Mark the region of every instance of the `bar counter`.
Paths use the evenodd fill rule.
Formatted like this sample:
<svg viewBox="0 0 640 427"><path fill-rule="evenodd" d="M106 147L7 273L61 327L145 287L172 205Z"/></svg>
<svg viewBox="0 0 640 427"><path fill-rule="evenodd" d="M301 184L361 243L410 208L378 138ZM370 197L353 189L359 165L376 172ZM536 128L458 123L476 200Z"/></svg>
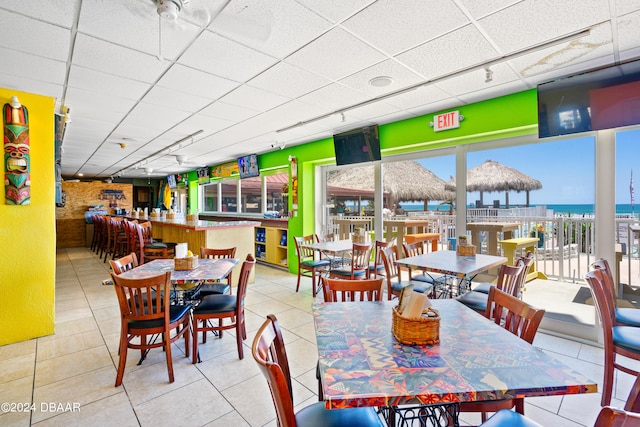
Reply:
<svg viewBox="0 0 640 427"><path fill-rule="evenodd" d="M133 216L129 219L136 219L140 221L148 221L152 222L153 237L167 242L188 243L188 249L199 256L201 247L214 248L224 248L237 247L235 257L242 261L234 268L232 278L233 282L236 286L243 260L250 252L255 258L254 227L261 225L260 221L235 220L223 221L211 221L199 220L187 221L183 219L163 219L159 217ZM249 280L252 284L254 278L255 270L252 270Z"/></svg>

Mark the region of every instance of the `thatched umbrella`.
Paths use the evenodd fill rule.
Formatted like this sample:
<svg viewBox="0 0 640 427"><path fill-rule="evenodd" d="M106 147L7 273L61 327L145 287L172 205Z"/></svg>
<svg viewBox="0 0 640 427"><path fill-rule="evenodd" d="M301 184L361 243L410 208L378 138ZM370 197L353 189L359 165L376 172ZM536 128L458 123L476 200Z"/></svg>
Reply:
<svg viewBox="0 0 640 427"><path fill-rule="evenodd" d="M424 200L425 211L429 200L447 200L453 198L453 193L444 189L445 182L430 171L414 160L383 163L383 191L389 194L389 204L404 201L413 201ZM327 185L331 187L348 188L359 190L374 190L374 180L373 165L369 164L361 166L356 166L333 172L329 174Z"/></svg>
<svg viewBox="0 0 640 427"><path fill-rule="evenodd" d="M470 169L467 172L467 192L479 191L480 195L481 203L483 203L483 192L506 191L506 197L505 204L508 209L509 205L508 191L514 191L519 192L526 191L526 205L529 206L529 191L543 188L541 182L526 175L512 168L491 160L488 160L480 165ZM454 177L446 183L445 188L450 191L455 191L456 186Z"/></svg>

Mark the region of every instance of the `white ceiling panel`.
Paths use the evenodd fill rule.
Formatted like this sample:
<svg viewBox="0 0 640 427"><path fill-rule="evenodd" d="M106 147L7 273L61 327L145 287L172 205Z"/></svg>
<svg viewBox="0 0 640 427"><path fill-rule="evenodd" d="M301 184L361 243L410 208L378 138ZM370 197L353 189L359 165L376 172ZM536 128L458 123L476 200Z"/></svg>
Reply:
<svg viewBox="0 0 640 427"><path fill-rule="evenodd" d="M441 0L436 3L420 0L381 0L373 4L344 23L344 27L366 41L381 48L387 54L394 55L465 25L470 21L452 0Z"/></svg>
<svg viewBox="0 0 640 427"><path fill-rule="evenodd" d="M529 88L521 81L516 73L505 63L500 63L490 67L491 81L486 83L487 73L484 69L478 69L460 76L455 77L438 83L438 87L444 90L451 95L458 96L467 93L472 93L477 91L481 91L510 82L518 81L520 89L515 91L521 91ZM484 85L479 85L479 83L484 83Z"/></svg>
<svg viewBox="0 0 640 427"><path fill-rule="evenodd" d="M143 101L149 104L157 105L182 111L193 113L198 111L206 106L211 102L209 98L190 94L180 90L176 90L156 85L144 96Z"/></svg>
<svg viewBox="0 0 640 427"><path fill-rule="evenodd" d="M345 20L373 2L372 0L325 0L320 2L316 0L296 0L301 4L310 9L334 23L339 23Z"/></svg>
<svg viewBox="0 0 640 427"><path fill-rule="evenodd" d="M247 82L248 85L262 89L270 92L284 95L291 98L296 98L331 83L328 79L283 62L280 62L266 71Z"/></svg>
<svg viewBox="0 0 640 427"><path fill-rule="evenodd" d="M49 0L45 1L39 0L3 0L0 4L0 9L5 9L9 11L25 15L53 24L67 28L71 28L74 18L76 9L80 0Z"/></svg>
<svg viewBox="0 0 640 427"><path fill-rule="evenodd" d="M368 119L376 122L379 117L385 116L393 113L397 113L401 110L399 108L389 104L385 102L377 102L370 104L366 105L349 110L345 115L352 117L362 120L366 120Z"/></svg>
<svg viewBox="0 0 640 427"><path fill-rule="evenodd" d="M394 92L423 81L423 79L417 74L408 69L393 59L389 59L354 74L341 80L339 82L371 97L379 96L390 92ZM378 87L371 85L371 79L382 76L391 77L391 82L388 86Z"/></svg>
<svg viewBox="0 0 640 427"><path fill-rule="evenodd" d="M54 98L58 98L62 97L64 88L63 84L56 84L44 82L36 80L23 78L18 76L7 74L0 72L0 87L24 91Z"/></svg>
<svg viewBox="0 0 640 427"><path fill-rule="evenodd" d="M264 1L258 0L234 0L210 26L211 30L219 32L244 44L276 58L283 58L295 51L331 28L331 23L293 0Z"/></svg>
<svg viewBox="0 0 640 427"><path fill-rule="evenodd" d="M618 42L618 46L621 51L633 50L640 46L640 28L638 28L638 21L640 21L640 11L636 11L636 12L623 16L617 20Z"/></svg>
<svg viewBox="0 0 640 427"><path fill-rule="evenodd" d="M123 77L150 83L155 82L168 66L170 62L158 60L155 56L142 53L82 34L77 34L73 59L74 63L94 70L101 71Z"/></svg>
<svg viewBox="0 0 640 427"><path fill-rule="evenodd" d="M385 59L384 55L378 51L342 29L336 27L289 57L286 61L299 67L334 80L337 80L372 65Z"/></svg>
<svg viewBox="0 0 640 427"><path fill-rule="evenodd" d="M434 102L449 98L451 95L440 89L434 85L427 85L391 98L385 100L386 103L404 110L418 107L422 105L428 105Z"/></svg>
<svg viewBox="0 0 640 427"><path fill-rule="evenodd" d="M226 103L250 109L258 112L268 110L285 103L289 101L289 98L275 94L259 89L244 85L243 85L220 99L220 101Z"/></svg>
<svg viewBox="0 0 640 427"><path fill-rule="evenodd" d="M486 92L499 93L505 95L522 91L528 89L522 81L511 81L501 84L494 85L491 87L487 87L471 92L467 92L456 95L460 99L465 103L472 103L481 101L486 99Z"/></svg>
<svg viewBox="0 0 640 427"><path fill-rule="evenodd" d="M0 45L5 47L23 52L41 56L62 61L66 61L68 56L70 39L70 34L69 30L4 10L0 27ZM24 30L28 28L28 33Z"/></svg>
<svg viewBox="0 0 640 427"><path fill-rule="evenodd" d="M131 99L126 99L95 92L72 87L68 87L64 104L71 108L71 114L76 114L76 117L83 115L85 111L88 113L92 111L101 111L121 113L123 114L127 113L136 105L136 101Z"/></svg>
<svg viewBox="0 0 640 427"><path fill-rule="evenodd" d="M521 0L485 0L481 1L473 0L456 0L464 10L468 11L475 20L503 9L516 3Z"/></svg>
<svg viewBox="0 0 640 427"><path fill-rule="evenodd" d="M640 0L615 0L615 4L616 10L619 15L623 15L632 12L640 10Z"/></svg>
<svg viewBox="0 0 640 427"><path fill-rule="evenodd" d="M224 120L201 114L195 114L181 122L176 126L172 128L172 132L183 133L186 135L190 135L199 130L203 130L205 135L217 132L233 125L234 121Z"/></svg>
<svg viewBox="0 0 640 427"><path fill-rule="evenodd" d="M240 122L258 114L258 111L222 102L215 102L215 103L207 107L200 112L200 114L235 122Z"/></svg>
<svg viewBox="0 0 640 427"><path fill-rule="evenodd" d="M66 63L64 62L29 54L14 50L0 47L0 56L3 62L2 71L7 74L49 83L58 83L64 80L66 72Z"/></svg>
<svg viewBox="0 0 640 427"><path fill-rule="evenodd" d="M187 67L180 64L173 64L158 82L158 85L173 89L178 90L194 95L207 97L209 99L216 99L227 93L239 85L237 82Z"/></svg>
<svg viewBox="0 0 640 427"><path fill-rule="evenodd" d="M345 106L354 105L365 101L369 99L367 96L348 87L339 83L335 83L317 90L299 98L298 101L303 102L307 104L326 109L330 111L337 110Z"/></svg>
<svg viewBox="0 0 640 427"><path fill-rule="evenodd" d="M73 65L70 70L68 86L86 90L116 97L134 100L140 99L150 87L150 84L117 76L86 68Z"/></svg>
<svg viewBox="0 0 640 427"><path fill-rule="evenodd" d="M276 60L271 57L210 32L206 31L198 37L189 50L182 55L179 62L185 65L232 80L242 82L248 80L274 64Z"/></svg>

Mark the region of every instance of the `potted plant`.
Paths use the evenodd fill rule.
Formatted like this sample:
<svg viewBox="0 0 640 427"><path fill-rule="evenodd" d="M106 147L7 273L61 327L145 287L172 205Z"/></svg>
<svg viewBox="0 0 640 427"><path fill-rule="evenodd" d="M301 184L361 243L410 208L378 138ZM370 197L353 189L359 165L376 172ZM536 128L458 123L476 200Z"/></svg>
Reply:
<svg viewBox="0 0 640 427"><path fill-rule="evenodd" d="M545 232L545 230L543 224L538 224L531 228L530 237L538 237L539 240L537 246L539 248L544 248Z"/></svg>

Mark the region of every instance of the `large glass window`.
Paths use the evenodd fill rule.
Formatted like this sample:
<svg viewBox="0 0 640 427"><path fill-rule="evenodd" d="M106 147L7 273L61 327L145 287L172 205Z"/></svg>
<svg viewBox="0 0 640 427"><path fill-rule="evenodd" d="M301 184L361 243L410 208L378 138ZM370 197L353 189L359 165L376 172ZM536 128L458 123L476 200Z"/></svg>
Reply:
<svg viewBox="0 0 640 427"><path fill-rule="evenodd" d="M201 186L203 196L201 200L202 200L202 205L200 208L201 211L206 211L210 212L218 210L218 192L219 184L215 183Z"/></svg>
<svg viewBox="0 0 640 427"><path fill-rule="evenodd" d="M269 211L275 211L279 212L281 216L286 216L288 207L287 204L289 176L287 172L270 175L265 178L267 189L267 202L266 209Z"/></svg>
<svg viewBox="0 0 640 427"><path fill-rule="evenodd" d="M238 212L238 204L237 195L238 179L229 179L221 182L222 190L222 212Z"/></svg>
<svg viewBox="0 0 640 427"><path fill-rule="evenodd" d="M240 179L241 191L241 199L242 201L241 212L252 213L262 213L262 177L251 177L251 178Z"/></svg>

